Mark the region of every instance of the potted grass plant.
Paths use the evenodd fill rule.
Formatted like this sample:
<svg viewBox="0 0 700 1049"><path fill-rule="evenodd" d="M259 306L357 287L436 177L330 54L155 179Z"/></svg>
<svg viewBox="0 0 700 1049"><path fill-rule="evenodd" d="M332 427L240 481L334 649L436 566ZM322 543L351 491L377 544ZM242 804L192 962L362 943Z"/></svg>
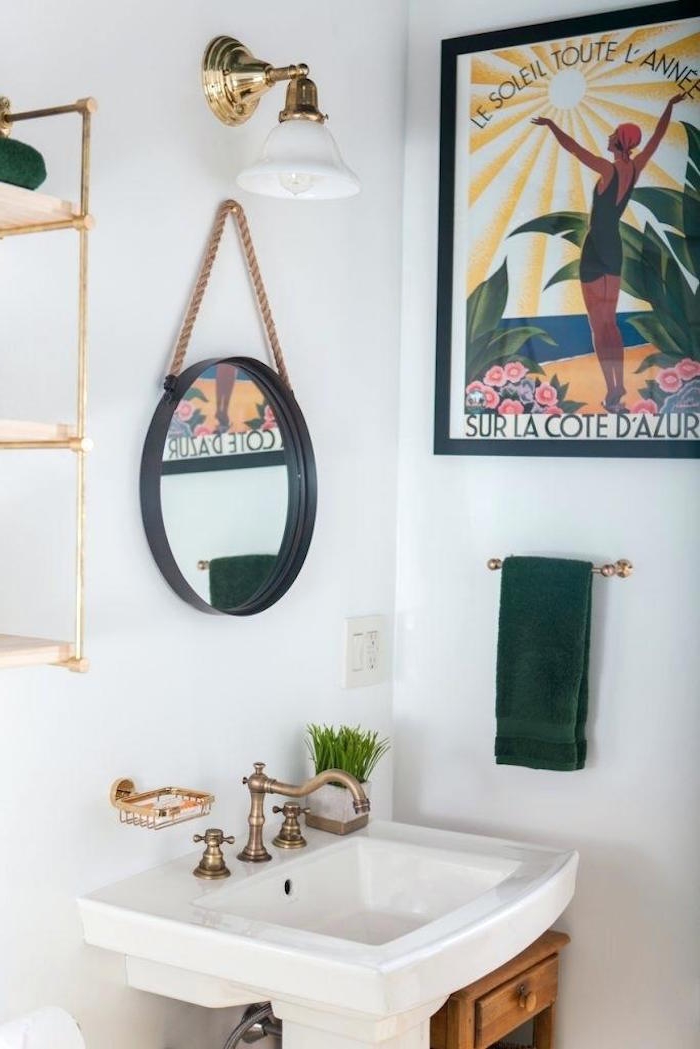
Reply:
<svg viewBox="0 0 700 1049"><path fill-rule="evenodd" d="M314 774L336 768L349 773L361 783L366 795L370 798L371 790L370 778L379 761L390 748L389 739L381 738L378 732L345 725L336 728L325 725L309 724L305 741ZM342 834L355 829L367 822L367 816L357 816L354 809L352 795L343 785L330 783L325 785L308 798L307 824Z"/></svg>

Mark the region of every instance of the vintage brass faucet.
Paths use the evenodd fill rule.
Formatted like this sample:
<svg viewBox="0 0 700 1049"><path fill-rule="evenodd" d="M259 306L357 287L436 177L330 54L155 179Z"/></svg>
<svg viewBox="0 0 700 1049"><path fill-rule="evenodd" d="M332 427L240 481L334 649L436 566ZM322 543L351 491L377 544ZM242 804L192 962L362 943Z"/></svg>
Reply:
<svg viewBox="0 0 700 1049"><path fill-rule="evenodd" d="M257 761L254 765L254 773L249 777L244 777L242 782L248 786L251 797L251 806L248 821L250 830L247 844L238 856L239 860L251 862L264 862L272 858L263 844L262 836L265 819L264 812L264 798L266 794L276 794L296 798L302 797L312 794L326 783L339 783L347 787L352 793L354 809L359 814L369 813L370 802L359 782L353 776L342 770L332 769L322 772L300 785L287 784L271 778L264 773L265 764Z"/></svg>

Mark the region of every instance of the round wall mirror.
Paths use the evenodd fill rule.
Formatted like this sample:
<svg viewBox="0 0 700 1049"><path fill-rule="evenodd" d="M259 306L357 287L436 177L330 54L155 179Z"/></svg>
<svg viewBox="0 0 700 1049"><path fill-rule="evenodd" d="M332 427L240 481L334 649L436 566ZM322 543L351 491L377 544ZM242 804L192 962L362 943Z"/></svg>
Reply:
<svg viewBox="0 0 700 1049"><path fill-rule="evenodd" d="M273 370L253 358L210 359L191 366L178 377L173 392L166 393L155 412L143 448L140 485L142 515L150 549L164 577L177 594L197 609L215 614L246 615L262 611L278 600L293 583L306 557L314 526L316 506L316 477L314 455L304 418L292 393Z"/></svg>

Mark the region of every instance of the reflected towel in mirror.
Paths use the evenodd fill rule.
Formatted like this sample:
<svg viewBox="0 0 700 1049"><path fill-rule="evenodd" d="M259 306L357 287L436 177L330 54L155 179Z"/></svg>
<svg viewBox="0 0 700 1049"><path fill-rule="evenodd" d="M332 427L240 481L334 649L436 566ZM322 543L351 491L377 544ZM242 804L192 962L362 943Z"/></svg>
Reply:
<svg viewBox="0 0 700 1049"><path fill-rule="evenodd" d="M246 603L260 588L273 570L276 560L276 555L260 554L243 555L214 558L209 562L209 576L210 600L213 607L222 610L236 608Z"/></svg>

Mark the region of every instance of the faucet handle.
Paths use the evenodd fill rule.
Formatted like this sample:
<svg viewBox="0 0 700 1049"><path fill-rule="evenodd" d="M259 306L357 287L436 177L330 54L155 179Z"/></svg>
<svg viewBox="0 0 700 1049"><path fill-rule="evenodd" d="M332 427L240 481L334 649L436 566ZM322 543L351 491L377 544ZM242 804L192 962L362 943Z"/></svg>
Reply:
<svg viewBox="0 0 700 1049"><path fill-rule="evenodd" d="M211 845L216 846L220 846L224 843L230 844L234 844L235 840L234 836L224 836L223 831L217 828L210 828L206 830L204 835L196 834L192 837L195 843L205 842L207 846Z"/></svg>
<svg viewBox="0 0 700 1049"><path fill-rule="evenodd" d="M280 848L287 849L303 848L307 843L301 832L298 820L302 810L301 804L293 802L285 802L281 807L277 805L273 806L273 813L284 813L284 819L281 829L273 841L274 845Z"/></svg>
<svg viewBox="0 0 700 1049"><path fill-rule="evenodd" d="M225 836L222 830L218 828L208 828L203 835L195 834L192 839L196 843L205 842L206 847L203 855L198 865L193 872L198 878L213 879L228 877L231 873L225 863L221 847L222 843L233 844L236 839L232 836Z"/></svg>

